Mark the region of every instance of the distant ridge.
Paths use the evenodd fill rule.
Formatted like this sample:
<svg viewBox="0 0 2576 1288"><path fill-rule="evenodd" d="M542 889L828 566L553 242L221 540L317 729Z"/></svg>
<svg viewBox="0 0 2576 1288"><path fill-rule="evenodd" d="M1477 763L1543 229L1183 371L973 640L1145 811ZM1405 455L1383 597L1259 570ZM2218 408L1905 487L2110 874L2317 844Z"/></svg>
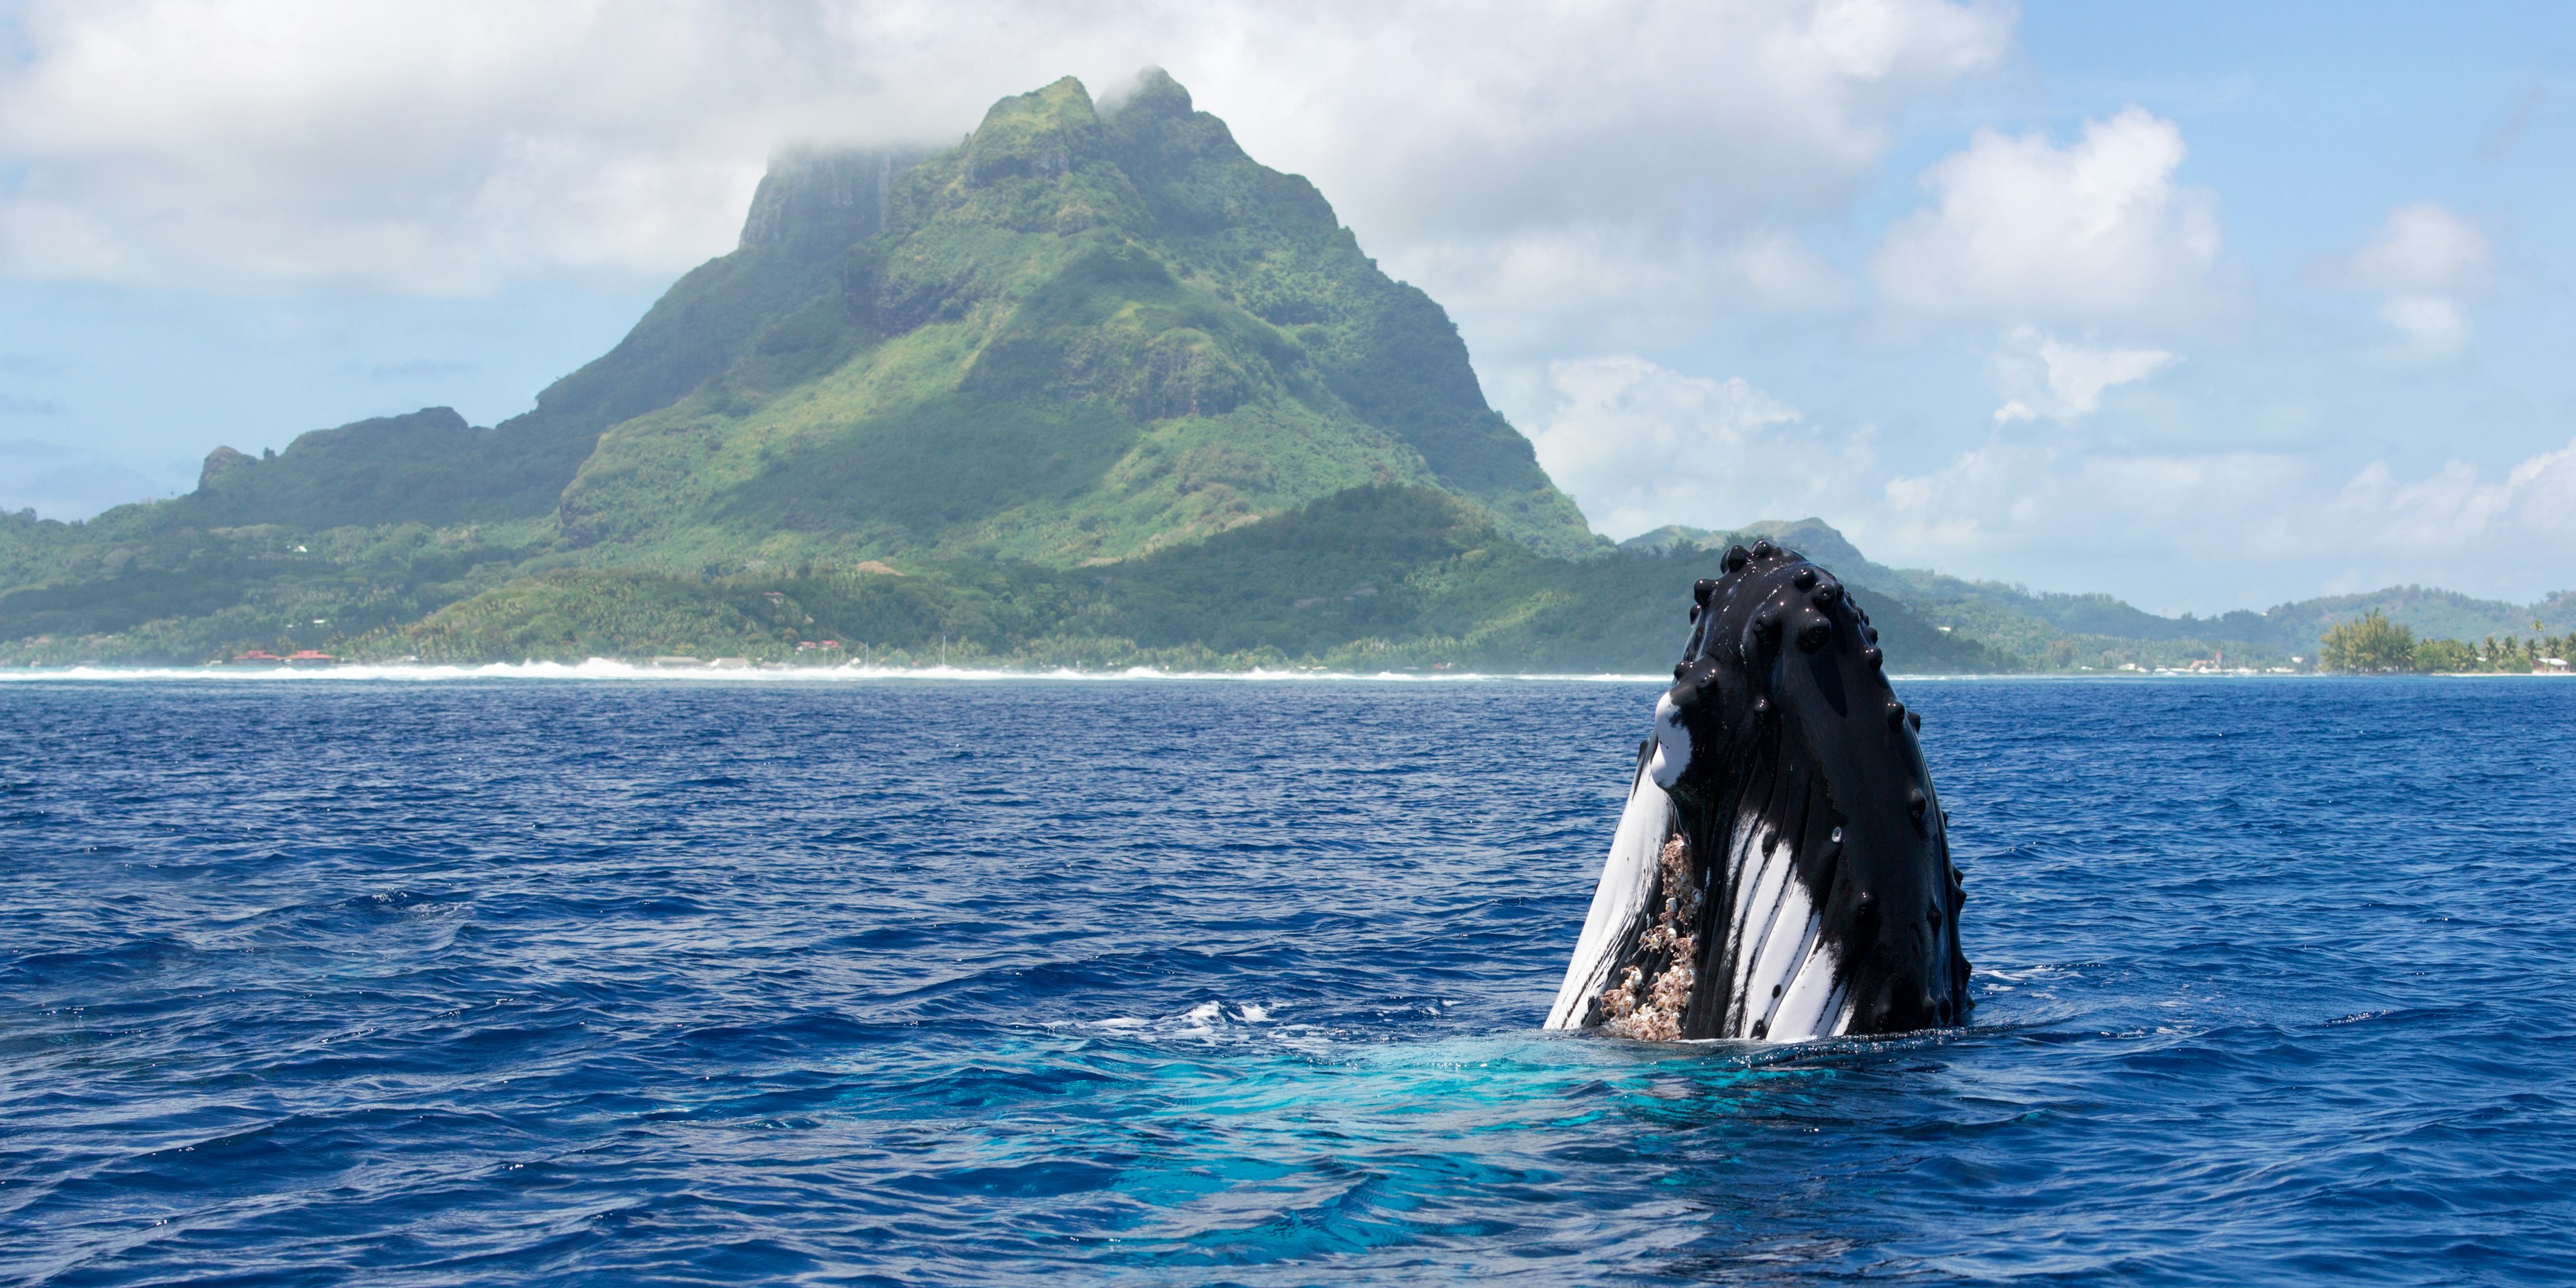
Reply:
<svg viewBox="0 0 2576 1288"><path fill-rule="evenodd" d="M2312 664L2326 628L2376 610L2424 637L2467 640L2576 630L2576 591L2559 591L2526 606L2411 585L2286 603L2258 613L2243 609L2211 618L2158 616L2107 595L2035 592L2002 583L1968 581L1924 569L1895 569L1869 560L1837 530L1817 519L1759 521L1731 531L1668 525L1618 543L1619 550L1639 553L1721 549L1732 543L1767 537L1829 565L1845 580L1915 604L1937 619L2001 647L2025 669L2052 669L2081 665L2076 658L2118 653L2125 642L2193 645L2213 656L2228 649L2270 663Z"/></svg>

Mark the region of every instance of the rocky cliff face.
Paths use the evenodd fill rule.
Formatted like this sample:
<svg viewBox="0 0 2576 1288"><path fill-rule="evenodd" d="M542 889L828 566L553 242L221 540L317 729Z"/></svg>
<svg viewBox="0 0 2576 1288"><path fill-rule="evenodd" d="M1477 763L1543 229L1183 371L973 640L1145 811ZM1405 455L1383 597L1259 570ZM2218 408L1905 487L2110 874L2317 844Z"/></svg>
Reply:
<svg viewBox="0 0 2576 1288"><path fill-rule="evenodd" d="M807 258L832 257L884 229L894 178L928 155L922 150L872 149L841 151L800 150L775 157L754 196L738 243L742 249L780 248Z"/></svg>

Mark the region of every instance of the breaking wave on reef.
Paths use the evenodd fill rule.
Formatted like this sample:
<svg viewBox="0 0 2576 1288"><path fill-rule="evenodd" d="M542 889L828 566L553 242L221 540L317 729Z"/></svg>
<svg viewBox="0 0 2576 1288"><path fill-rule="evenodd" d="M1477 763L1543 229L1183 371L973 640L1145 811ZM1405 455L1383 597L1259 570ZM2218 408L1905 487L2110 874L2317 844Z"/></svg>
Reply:
<svg viewBox="0 0 2576 1288"><path fill-rule="evenodd" d="M286 682L323 680L423 682L494 679L796 683L945 680L998 681L1168 681L1461 683L1466 682L1531 681L1629 684L1662 682L1657 676L1610 673L1377 672L1257 668L1241 671L1173 671L1144 667L1109 670L984 668L947 666L913 668L848 665L828 667L712 666L671 667L595 658L578 663L540 662L461 664L386 663L298 667L138 667L82 666L0 671L0 682L42 680L140 681L207 680Z"/></svg>
<svg viewBox="0 0 2576 1288"><path fill-rule="evenodd" d="M945 681L1040 682L1177 682L1430 684L1553 683L1635 685L1668 683L1664 675L1603 672L1356 671L1256 668L1239 671L1168 670L1146 667L1105 670L959 667L799 666L667 667L595 658L578 663L540 662L457 664L394 663L291 667L200 666L196 667L103 666L0 668L0 683L83 681L111 682L244 681L263 683L328 681L422 683L465 680L506 680L784 684ZM2255 681L2312 680L2329 677L2237 674L2109 676L2079 675L1997 675L1894 672L1894 677L1909 682L2049 682L2130 686L2158 682L2197 684Z"/></svg>

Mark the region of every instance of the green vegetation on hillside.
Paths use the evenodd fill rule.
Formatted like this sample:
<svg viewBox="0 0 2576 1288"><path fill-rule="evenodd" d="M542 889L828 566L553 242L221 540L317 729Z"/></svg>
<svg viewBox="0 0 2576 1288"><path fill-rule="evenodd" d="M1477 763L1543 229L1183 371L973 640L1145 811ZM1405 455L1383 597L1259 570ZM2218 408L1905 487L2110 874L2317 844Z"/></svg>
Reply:
<svg viewBox="0 0 2576 1288"><path fill-rule="evenodd" d="M551 516L564 489L607 427L669 405L750 355L754 341L783 317L834 290L836 257L848 243L823 245L783 230L767 241L747 244L682 276L615 348L539 393L536 409L489 429L470 428L452 409L437 408L304 434L271 459L217 448L198 490L154 510L153 519L165 527L283 524L315 530L347 525L488 523ZM872 231L880 202L864 187L841 182L836 190L860 216L841 216L833 227ZM765 179L753 213L793 200ZM842 159L863 172L893 163L893 153ZM811 174L807 166L788 170L789 177Z"/></svg>
<svg viewBox="0 0 2576 1288"><path fill-rule="evenodd" d="M1029 666L1291 666L1653 672L1669 666L1685 632L1691 582L1714 571L1714 556L1694 550L1570 560L1543 557L1508 539L1486 515L1435 489L1362 486L1211 538L1114 564L1072 569L1013 560L908 557L889 564L766 564L678 573L581 567L546 544L512 545L536 524L453 531L347 528L316 535L277 526L184 533L110 548L109 559L59 584L0 593L0 661L201 663L255 650L319 648L350 658L462 661L687 655L837 661L860 656L910 665L937 658ZM1900 601L1857 588L1895 667L1909 671L1984 672L2011 665L1975 641L1941 632ZM829 639L841 650L797 649Z"/></svg>
<svg viewBox="0 0 2576 1288"><path fill-rule="evenodd" d="M701 580L611 572L561 571L519 581L444 609L421 623L358 640L354 651L377 657L554 659L718 652L759 660L794 659L799 644L836 643L814 660L927 661L1096 668L1294 666L1652 672L1669 667L1686 632L1691 583L1714 568L1704 553L1630 554L1582 562L1541 557L1511 541L1485 516L1427 488L1364 487L1319 500L1285 516L1113 566L1068 570L1021 562L908 560L899 573L804 567ZM1990 671L1999 661L1977 644L1944 636L1898 603L1860 591L1894 667L1917 671Z"/></svg>
<svg viewBox="0 0 2576 1288"><path fill-rule="evenodd" d="M2036 594L2019 587L1968 581L1923 570L1895 569L1872 561L1820 520L1769 522L1726 533L1670 526L1620 544L1623 551L1715 549L1762 536L1800 550L1835 569L1844 581L1905 603L1941 631L1975 640L1990 651L2000 668L2017 671L2118 673L2204 666L2268 669L2294 665L2287 651L2243 632L2235 619L2158 618L2105 595Z"/></svg>
<svg viewBox="0 0 2576 1288"><path fill-rule="evenodd" d="M1309 183L1257 165L1167 77L1155 73L1107 120L1072 79L999 102L965 143L892 176L883 227L840 254L835 291L773 321L736 366L679 400L610 429L562 497L566 540L608 548L593 562L669 571L746 558L833 562L922 553L1066 565L1121 559L1208 536L1358 485L1389 482L1439 488L1474 504L1509 534L1542 553L1587 554L1599 544L1537 466L1529 443L1486 406L1453 325L1427 297L1382 275Z"/></svg>

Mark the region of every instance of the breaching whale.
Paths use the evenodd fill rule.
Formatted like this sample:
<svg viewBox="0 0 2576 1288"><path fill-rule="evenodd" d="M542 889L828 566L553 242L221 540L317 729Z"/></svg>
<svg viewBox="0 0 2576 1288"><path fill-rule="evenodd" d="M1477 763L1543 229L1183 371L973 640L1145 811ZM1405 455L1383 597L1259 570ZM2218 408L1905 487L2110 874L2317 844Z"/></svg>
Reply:
<svg viewBox="0 0 2576 1288"><path fill-rule="evenodd" d="M1921 717L1902 706L1885 677L1875 629L1835 577L1802 556L1766 541L1725 552L1721 577L1696 583L1691 633L1670 689L1659 698L1593 902L1546 1026L1654 1040L1743 1038L1779 1041L1904 1031L1958 1023L1971 1002L1957 924L1965 892L1947 851L1946 826L1918 741Z"/></svg>

